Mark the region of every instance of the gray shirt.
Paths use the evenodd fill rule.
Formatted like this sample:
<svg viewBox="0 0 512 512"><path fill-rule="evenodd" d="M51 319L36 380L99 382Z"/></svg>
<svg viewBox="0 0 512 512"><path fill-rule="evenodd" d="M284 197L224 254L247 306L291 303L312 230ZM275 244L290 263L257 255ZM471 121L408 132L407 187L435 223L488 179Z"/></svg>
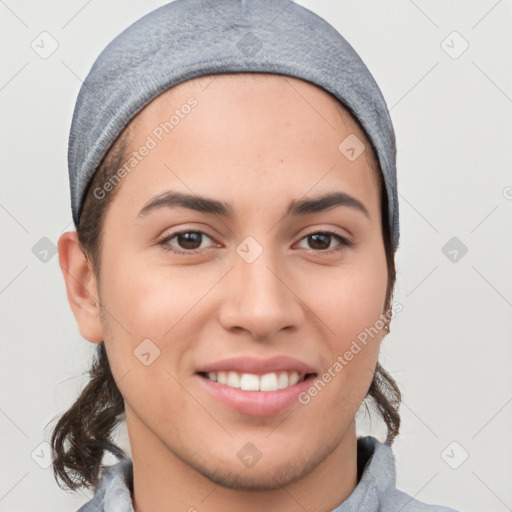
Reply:
<svg viewBox="0 0 512 512"><path fill-rule="evenodd" d="M349 497L331 512L456 512L454 509L438 505L430 505L419 501L405 493L396 489L396 477L395 462L391 447L380 442L372 436L358 438L358 472L360 476L358 484ZM133 470L132 459L125 458L105 470L92 499L80 508L77 512L134 512L131 496L133 489Z"/></svg>

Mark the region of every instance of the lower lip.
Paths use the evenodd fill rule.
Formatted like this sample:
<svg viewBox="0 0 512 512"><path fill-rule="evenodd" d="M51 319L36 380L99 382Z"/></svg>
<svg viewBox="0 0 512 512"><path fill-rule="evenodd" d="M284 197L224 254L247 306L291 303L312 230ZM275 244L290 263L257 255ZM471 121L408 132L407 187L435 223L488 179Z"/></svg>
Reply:
<svg viewBox="0 0 512 512"><path fill-rule="evenodd" d="M310 375L304 380L296 384L283 389L271 391L246 391L219 383L213 381L199 374L197 375L205 388L213 397L226 405L242 414L253 416L269 416L277 414L287 409L298 402L298 396L310 386L316 375Z"/></svg>

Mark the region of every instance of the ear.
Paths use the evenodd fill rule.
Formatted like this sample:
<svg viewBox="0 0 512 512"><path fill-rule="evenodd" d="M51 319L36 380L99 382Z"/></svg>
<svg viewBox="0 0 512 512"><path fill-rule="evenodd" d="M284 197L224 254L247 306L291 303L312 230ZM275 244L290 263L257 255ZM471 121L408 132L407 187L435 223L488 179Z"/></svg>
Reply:
<svg viewBox="0 0 512 512"><path fill-rule="evenodd" d="M92 264L85 256L80 246L77 231L62 233L58 243L59 262L65 282L68 300L76 320L81 335L90 342L97 343L103 341L103 328L101 323L97 282L92 268Z"/></svg>

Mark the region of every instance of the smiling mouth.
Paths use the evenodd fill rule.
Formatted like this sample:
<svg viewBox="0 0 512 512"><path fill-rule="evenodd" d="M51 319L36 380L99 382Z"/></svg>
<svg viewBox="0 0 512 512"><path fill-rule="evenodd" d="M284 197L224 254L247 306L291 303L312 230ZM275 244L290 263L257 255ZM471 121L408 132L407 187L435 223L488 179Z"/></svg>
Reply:
<svg viewBox="0 0 512 512"><path fill-rule="evenodd" d="M249 373L242 373L234 371L220 371L216 372L199 372L200 376L210 381L245 391L260 391L264 392L275 391L291 387L308 379L316 377L316 373L301 373L294 371L285 371L271 372L261 375Z"/></svg>

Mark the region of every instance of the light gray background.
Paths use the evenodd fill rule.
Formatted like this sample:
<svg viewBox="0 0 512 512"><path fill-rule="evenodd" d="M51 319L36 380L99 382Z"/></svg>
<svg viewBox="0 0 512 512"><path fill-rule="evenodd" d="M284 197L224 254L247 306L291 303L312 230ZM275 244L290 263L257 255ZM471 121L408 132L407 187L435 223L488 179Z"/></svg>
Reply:
<svg viewBox="0 0 512 512"><path fill-rule="evenodd" d="M298 1L327 19L349 40L372 71L386 98L397 134L401 227L401 244L397 257L396 299L403 304L382 347L381 363L395 376L403 392L402 432L395 445L398 487L424 501L441 503L466 511L504 511L512 508L512 270L512 174L511 170L512 112L512 0L458 1L395 0L305 1ZM45 424L68 407L85 382L93 346L80 337L67 300L56 254L42 252L56 244L61 232L72 229L66 159L68 130L79 86L99 52L127 25L165 2L161 0L69 1L0 0L0 43L1 175L0 218L2 229L0 296L2 315L2 351L0 381L1 511L72 511L88 499L90 492L70 496L56 486L51 469L38 466L47 462ZM441 249L454 236L469 250L453 262ZM30 45L50 50L51 40L40 35L45 30L59 43L56 52L43 59ZM470 46L458 57L465 40ZM383 430L373 424L374 436Z"/></svg>

